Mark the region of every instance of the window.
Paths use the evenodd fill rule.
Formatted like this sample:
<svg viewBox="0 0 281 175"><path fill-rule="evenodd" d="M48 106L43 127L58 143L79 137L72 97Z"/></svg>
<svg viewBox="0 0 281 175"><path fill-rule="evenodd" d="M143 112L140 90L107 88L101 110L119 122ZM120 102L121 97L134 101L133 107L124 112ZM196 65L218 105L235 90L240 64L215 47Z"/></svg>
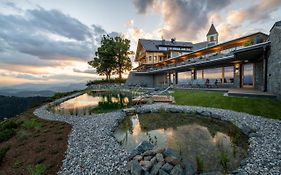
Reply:
<svg viewBox="0 0 281 175"><path fill-rule="evenodd" d="M168 50L167 47L159 47L159 50L166 51Z"/></svg>
<svg viewBox="0 0 281 175"><path fill-rule="evenodd" d="M154 56L154 62L157 62L157 56Z"/></svg>
<svg viewBox="0 0 281 175"><path fill-rule="evenodd" d="M197 69L196 74L197 79L203 79L203 70L198 70Z"/></svg>
<svg viewBox="0 0 281 175"><path fill-rule="evenodd" d="M162 61L162 56L160 56L159 59L159 61Z"/></svg>
<svg viewBox="0 0 281 175"><path fill-rule="evenodd" d="M224 67L224 83L233 83L234 81L234 66L230 66L228 67Z"/></svg>
<svg viewBox="0 0 281 175"><path fill-rule="evenodd" d="M188 72L179 72L178 75L178 84L188 84L188 80L191 80L191 71L186 71Z"/></svg>
<svg viewBox="0 0 281 175"><path fill-rule="evenodd" d="M149 56L149 62L153 61L152 60L152 56Z"/></svg>
<svg viewBox="0 0 281 175"><path fill-rule="evenodd" d="M218 80L218 82L222 82L222 68L213 68L211 69L205 69L204 72L204 79L214 80Z"/></svg>

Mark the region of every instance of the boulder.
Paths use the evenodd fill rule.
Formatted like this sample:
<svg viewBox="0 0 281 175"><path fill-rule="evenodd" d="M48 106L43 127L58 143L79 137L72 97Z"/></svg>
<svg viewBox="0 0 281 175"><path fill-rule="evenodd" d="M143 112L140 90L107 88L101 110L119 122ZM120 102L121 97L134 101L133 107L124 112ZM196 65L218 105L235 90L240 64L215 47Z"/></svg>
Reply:
<svg viewBox="0 0 281 175"><path fill-rule="evenodd" d="M170 173L173 168L173 166L171 164L167 163L165 163L162 167L161 169L168 173Z"/></svg>
<svg viewBox="0 0 281 175"><path fill-rule="evenodd" d="M141 166L137 160L132 160L130 163L130 171L132 175L141 175L143 171L143 170Z"/></svg>
<svg viewBox="0 0 281 175"><path fill-rule="evenodd" d="M154 145L147 141L144 141L140 143L136 148L136 149L140 154L146 151L153 149Z"/></svg>
<svg viewBox="0 0 281 175"><path fill-rule="evenodd" d="M161 169L159 171L159 175L170 175L168 173Z"/></svg>
<svg viewBox="0 0 281 175"><path fill-rule="evenodd" d="M178 159L180 159L180 156L177 154L179 153L177 153L173 150L169 148L166 148L163 153L164 156L167 157L174 157Z"/></svg>
<svg viewBox="0 0 281 175"><path fill-rule="evenodd" d="M132 159L135 160L139 161L143 159L143 156L139 155L137 155Z"/></svg>
<svg viewBox="0 0 281 175"><path fill-rule="evenodd" d="M171 164L175 166L177 165L181 165L182 167L182 162L174 157L171 157L169 156L165 158L165 160L166 162Z"/></svg>
<svg viewBox="0 0 281 175"><path fill-rule="evenodd" d="M183 175L184 173L184 172L181 166L180 165L176 165L172 170L170 174L173 175Z"/></svg>
<svg viewBox="0 0 281 175"><path fill-rule="evenodd" d="M149 161L142 160L144 161L140 161L139 163L141 166L145 171L149 171L151 169L152 165L153 164Z"/></svg>
<svg viewBox="0 0 281 175"><path fill-rule="evenodd" d="M152 156L145 156L144 155L143 160L148 161L150 161L152 158Z"/></svg>
<svg viewBox="0 0 281 175"><path fill-rule="evenodd" d="M157 153L156 156L155 156L158 162L163 162L164 160L163 155L161 153Z"/></svg>
<svg viewBox="0 0 281 175"><path fill-rule="evenodd" d="M153 166L150 173L152 175L156 175L161 167L162 167L163 163L164 162L159 162Z"/></svg>

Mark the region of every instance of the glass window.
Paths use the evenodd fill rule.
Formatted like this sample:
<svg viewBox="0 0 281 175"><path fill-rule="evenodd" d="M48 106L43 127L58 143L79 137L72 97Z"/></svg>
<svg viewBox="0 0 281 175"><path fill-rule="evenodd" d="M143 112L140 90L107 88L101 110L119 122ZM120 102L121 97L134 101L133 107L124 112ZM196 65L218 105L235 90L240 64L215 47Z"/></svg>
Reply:
<svg viewBox="0 0 281 175"><path fill-rule="evenodd" d="M154 62L157 62L157 56L154 56Z"/></svg>
<svg viewBox="0 0 281 175"><path fill-rule="evenodd" d="M203 79L203 70L198 70L197 69L196 74L197 79Z"/></svg>
<svg viewBox="0 0 281 175"><path fill-rule="evenodd" d="M167 49L167 47L159 47L159 50L166 51Z"/></svg>
<svg viewBox="0 0 281 175"><path fill-rule="evenodd" d="M151 63L152 59L152 56L149 56L149 60Z"/></svg>
<svg viewBox="0 0 281 175"><path fill-rule="evenodd" d="M186 71L188 72L179 72L178 75L178 84L188 84L188 80L192 79L191 78L191 71Z"/></svg>
<svg viewBox="0 0 281 175"><path fill-rule="evenodd" d="M233 83L234 81L234 66L230 66L228 67L224 67L224 83Z"/></svg>
<svg viewBox="0 0 281 175"><path fill-rule="evenodd" d="M253 64L247 64L243 65L243 85L246 86L253 86L254 84L254 78L253 74L254 76Z"/></svg>
<svg viewBox="0 0 281 175"><path fill-rule="evenodd" d="M212 80L210 79L214 80L218 80L218 82L222 82L222 68L214 68L210 69L205 69L204 72L204 79L208 79Z"/></svg>

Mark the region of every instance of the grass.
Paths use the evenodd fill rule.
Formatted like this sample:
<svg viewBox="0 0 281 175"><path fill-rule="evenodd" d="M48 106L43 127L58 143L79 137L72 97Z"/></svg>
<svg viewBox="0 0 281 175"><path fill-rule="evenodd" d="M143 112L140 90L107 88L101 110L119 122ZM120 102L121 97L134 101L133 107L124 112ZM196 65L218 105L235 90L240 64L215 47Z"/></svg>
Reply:
<svg viewBox="0 0 281 175"><path fill-rule="evenodd" d="M92 109L91 110L92 113L100 113L111 112L115 110L124 108L125 106L124 104L115 102L99 102L98 106Z"/></svg>
<svg viewBox="0 0 281 175"><path fill-rule="evenodd" d="M281 102L277 100L273 99L268 99L245 97L235 97L223 96L223 92L211 92L207 91L189 90L174 90L176 91L172 94L175 98L176 104L181 105L200 106L218 108L227 109L240 112L243 112L255 115L266 117L266 118L281 119Z"/></svg>
<svg viewBox="0 0 281 175"><path fill-rule="evenodd" d="M25 120L22 125L22 126L27 129L34 129L32 128L38 129L42 127L42 124L35 119L33 118L29 120Z"/></svg>
<svg viewBox="0 0 281 175"><path fill-rule="evenodd" d="M223 169L225 174L226 172L227 174L228 169L228 165L229 161L228 155L224 152L222 152L218 155L219 163Z"/></svg>
<svg viewBox="0 0 281 175"><path fill-rule="evenodd" d="M38 164L34 165L29 165L27 169L28 169L29 173L32 175L42 175L46 170L46 166L43 164Z"/></svg>
<svg viewBox="0 0 281 175"><path fill-rule="evenodd" d="M6 147L0 148L0 164L4 158L6 154L10 148L9 146L4 146Z"/></svg>

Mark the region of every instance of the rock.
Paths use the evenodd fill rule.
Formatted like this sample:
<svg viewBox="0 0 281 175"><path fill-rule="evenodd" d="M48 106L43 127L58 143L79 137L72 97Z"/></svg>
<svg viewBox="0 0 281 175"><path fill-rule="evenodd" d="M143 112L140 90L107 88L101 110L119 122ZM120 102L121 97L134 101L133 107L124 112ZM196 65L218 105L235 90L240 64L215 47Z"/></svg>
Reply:
<svg viewBox="0 0 281 175"><path fill-rule="evenodd" d="M161 169L159 169L159 175L170 175L168 173Z"/></svg>
<svg viewBox="0 0 281 175"><path fill-rule="evenodd" d="M163 162L164 160L163 155L161 153L157 153L156 156L155 156L158 162Z"/></svg>
<svg viewBox="0 0 281 175"><path fill-rule="evenodd" d="M154 156L156 154L154 150L149 150L147 151L146 151L141 155L146 156Z"/></svg>
<svg viewBox="0 0 281 175"><path fill-rule="evenodd" d="M163 153L165 149L166 148L162 148L156 147L158 148L153 149L153 151L155 154L159 153Z"/></svg>
<svg viewBox="0 0 281 175"><path fill-rule="evenodd" d="M152 156L145 156L142 158L146 161L150 161L152 158Z"/></svg>
<svg viewBox="0 0 281 175"><path fill-rule="evenodd" d="M140 161L139 163L145 171L149 171L151 169L152 165L153 164L149 161L147 161L143 160L145 161Z"/></svg>
<svg viewBox="0 0 281 175"><path fill-rule="evenodd" d="M157 161L156 157L153 157L150 161L153 167L154 163L155 165Z"/></svg>
<svg viewBox="0 0 281 175"><path fill-rule="evenodd" d="M176 165L172 170L170 174L173 175L183 175L183 170L181 166L180 165Z"/></svg>
<svg viewBox="0 0 281 175"><path fill-rule="evenodd" d="M167 163L165 163L162 167L161 169L168 173L170 173L173 168L173 166L171 164Z"/></svg>
<svg viewBox="0 0 281 175"><path fill-rule="evenodd" d="M142 142L137 146L135 150L137 150L139 153L140 154L146 151L153 149L154 145L147 141L144 141Z"/></svg>
<svg viewBox="0 0 281 175"><path fill-rule="evenodd" d="M180 164L181 166L182 164L182 162L174 157L169 157L171 156L165 158L165 160L166 162L171 164L175 166Z"/></svg>
<svg viewBox="0 0 281 175"><path fill-rule="evenodd" d="M144 171L144 175L150 175L149 171Z"/></svg>
<svg viewBox="0 0 281 175"><path fill-rule="evenodd" d="M141 166L137 160L133 160L129 163L132 163L130 164L131 168L130 166L130 171L132 175L141 175L143 170Z"/></svg>
<svg viewBox="0 0 281 175"><path fill-rule="evenodd" d="M153 166L150 173L152 175L156 175L161 167L162 167L163 163L164 162L159 162Z"/></svg>
<svg viewBox="0 0 281 175"><path fill-rule="evenodd" d="M169 148L166 148L163 153L164 156L167 157L174 157L178 159L181 157L173 150Z"/></svg>
<svg viewBox="0 0 281 175"><path fill-rule="evenodd" d="M139 161L143 159L143 156L139 155L137 155L132 159L135 160Z"/></svg>

